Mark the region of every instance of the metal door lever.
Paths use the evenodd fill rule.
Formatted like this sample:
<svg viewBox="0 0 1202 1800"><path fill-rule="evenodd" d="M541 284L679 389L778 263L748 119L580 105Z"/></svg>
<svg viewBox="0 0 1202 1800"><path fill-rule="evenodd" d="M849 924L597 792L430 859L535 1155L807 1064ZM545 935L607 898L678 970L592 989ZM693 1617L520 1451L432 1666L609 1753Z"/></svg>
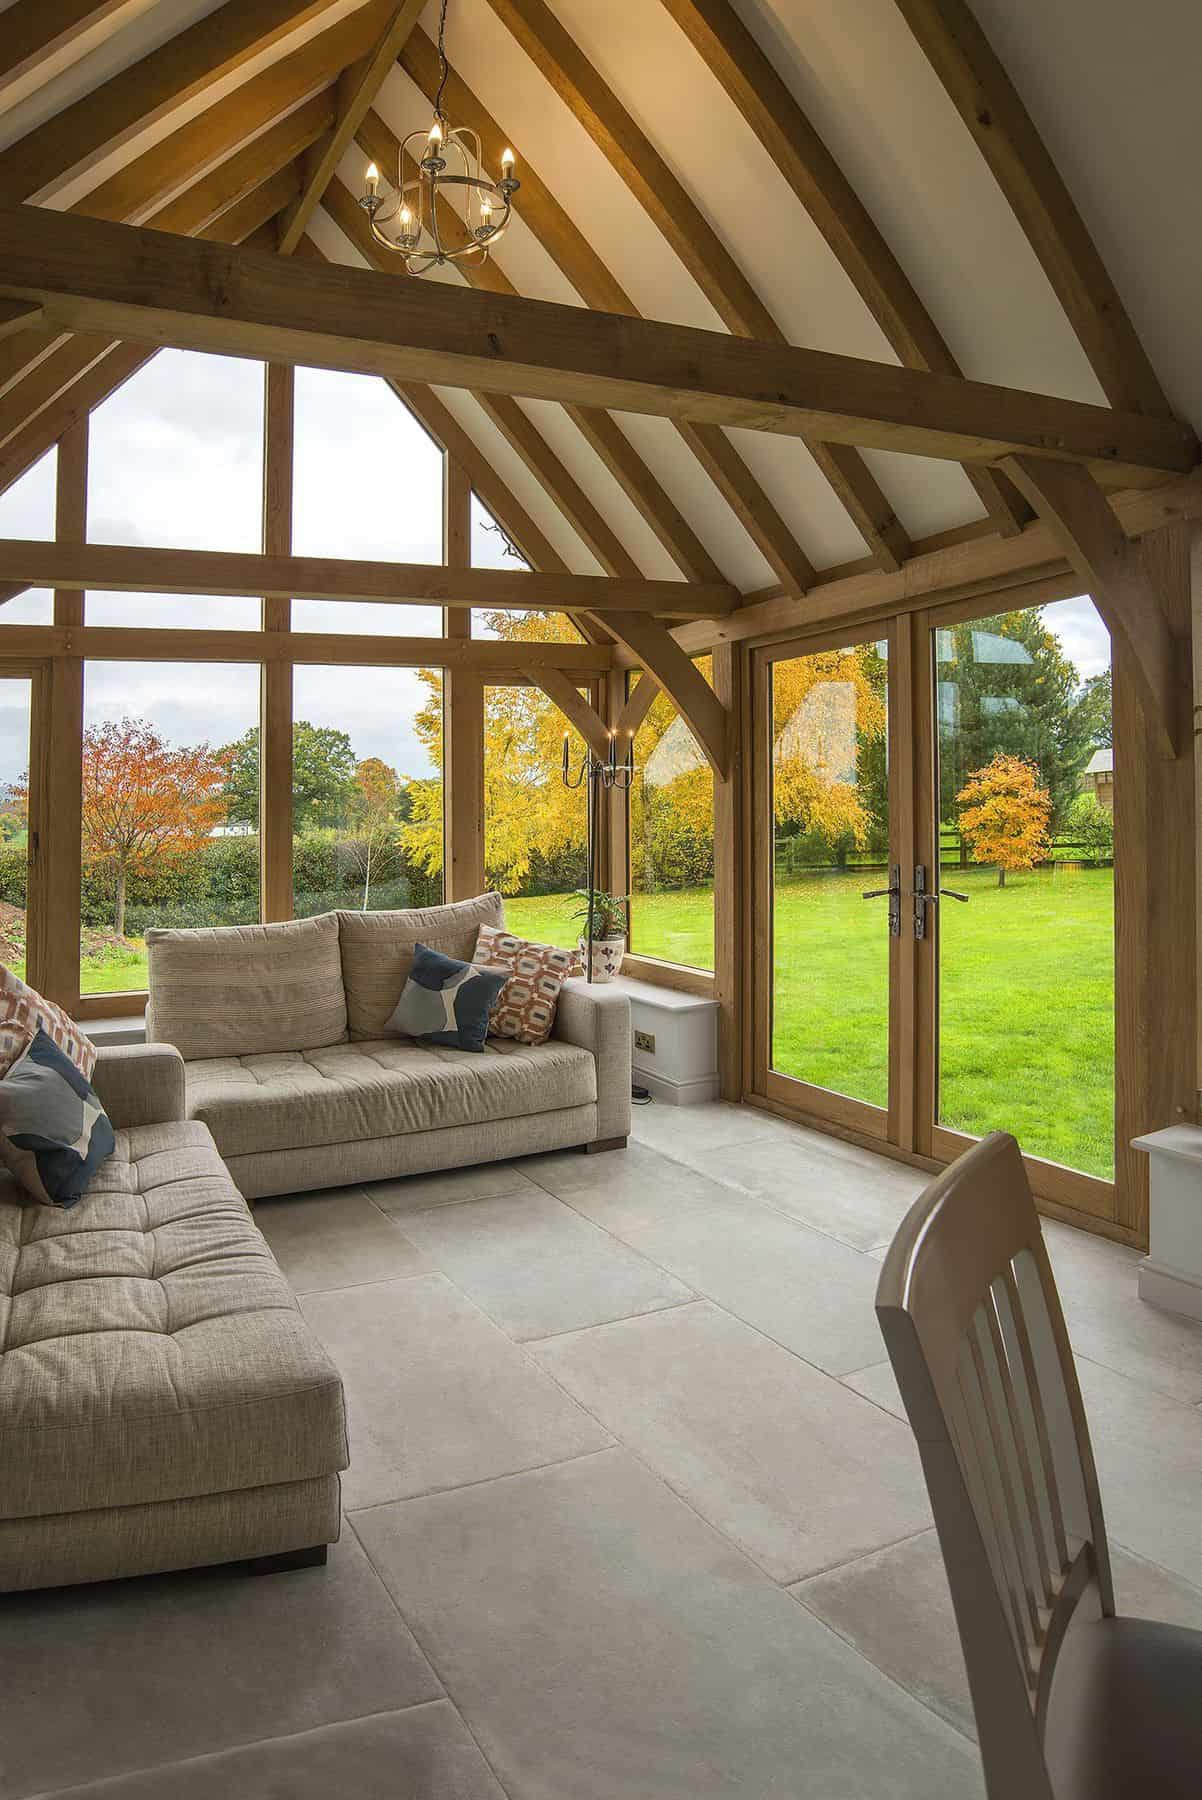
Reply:
<svg viewBox="0 0 1202 1800"><path fill-rule="evenodd" d="M888 919L890 935L901 936L901 904L900 865L890 865L890 884L887 888L867 891L862 893L862 899L885 897L889 899Z"/></svg>

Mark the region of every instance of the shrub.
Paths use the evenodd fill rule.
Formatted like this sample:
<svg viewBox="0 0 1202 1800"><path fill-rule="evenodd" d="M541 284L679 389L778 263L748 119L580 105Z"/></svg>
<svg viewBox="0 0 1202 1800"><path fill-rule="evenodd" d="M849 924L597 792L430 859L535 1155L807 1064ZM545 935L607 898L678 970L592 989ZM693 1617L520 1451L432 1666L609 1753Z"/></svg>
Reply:
<svg viewBox="0 0 1202 1800"><path fill-rule="evenodd" d="M1114 859L1114 834L1112 814L1089 792L1077 796L1069 810L1066 820L1066 837L1083 847L1082 859L1090 866L1099 866Z"/></svg>

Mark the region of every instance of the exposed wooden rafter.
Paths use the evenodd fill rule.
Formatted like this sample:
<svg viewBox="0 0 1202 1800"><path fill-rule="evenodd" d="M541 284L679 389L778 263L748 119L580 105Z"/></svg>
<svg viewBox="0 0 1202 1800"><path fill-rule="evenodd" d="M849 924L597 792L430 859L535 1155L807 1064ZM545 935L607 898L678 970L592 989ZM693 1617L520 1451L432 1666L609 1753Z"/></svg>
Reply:
<svg viewBox="0 0 1202 1800"><path fill-rule="evenodd" d="M605 623L645 670L640 686L651 676L669 697L693 733L718 778L725 781L730 765L729 714L689 655L678 644L662 624L641 614L616 612L605 614Z"/></svg>
<svg viewBox="0 0 1202 1800"><path fill-rule="evenodd" d="M0 296L38 299L56 326L271 360L291 360L487 391L732 424L759 430L989 465L1013 454L1043 454L1090 466L1108 486L1146 485L1193 467L1199 448L1191 430L1173 420L1123 413L1070 400L796 347L757 343L686 327L585 312L576 307L395 280L372 271L331 265L295 267L257 252L27 208L0 212Z"/></svg>
<svg viewBox="0 0 1202 1800"><path fill-rule="evenodd" d="M453 115L479 134L486 162L496 167L505 144L511 143L521 159L522 179L520 211L522 219L588 307L638 318L639 310L539 174L518 140L509 138L475 94L452 67L447 84L447 104ZM793 534L733 444L719 426L676 424L681 436L786 590L799 595L812 584L816 573ZM439 78L435 47L419 29L410 39L401 57L401 66L428 99L433 95ZM707 579L704 573L690 573L690 579Z"/></svg>
<svg viewBox="0 0 1202 1800"><path fill-rule="evenodd" d="M604 759L609 753L611 734L604 721L570 678L558 670L547 668L529 668L525 672L529 681L543 691L584 740L597 758Z"/></svg>
<svg viewBox="0 0 1202 1800"><path fill-rule="evenodd" d="M966 0L896 0L899 7L1006 196L1063 307L1111 404L1119 410L1171 416L1171 407L1090 234L1029 113Z"/></svg>
<svg viewBox="0 0 1202 1800"><path fill-rule="evenodd" d="M43 320L42 308L35 303L21 301L0 301L0 339L16 333L37 327Z"/></svg>
<svg viewBox="0 0 1202 1800"><path fill-rule="evenodd" d="M1140 683L1145 720L1154 741L1164 757L1175 758L1183 741L1184 721L1178 715L1176 669L1187 653L1184 645L1176 645L1154 583L1137 544L1130 542L1106 497L1088 471L1040 457L1023 456L1009 459L1006 469L1058 542L1111 632L1127 648Z"/></svg>
<svg viewBox="0 0 1202 1800"><path fill-rule="evenodd" d="M75 589L191 595L201 594L373 602L405 601L450 606L486 605L502 609L558 611L573 607L603 613L612 610L681 618L719 615L733 610L739 597L730 586L492 569L448 569L439 564L303 557L103 544L60 545L48 540L0 539L0 580Z"/></svg>
<svg viewBox="0 0 1202 1800"><path fill-rule="evenodd" d="M346 69L340 82L336 124L326 137L314 146L306 166L302 191L281 219L279 246L282 255L290 255L296 249L338 166L423 10L426 0L402 0L395 8L370 56Z"/></svg>
<svg viewBox="0 0 1202 1800"><path fill-rule="evenodd" d="M714 228L663 159L543 0L488 0L495 11L582 124L649 215L731 332L762 342L785 343L785 336ZM818 437L806 437L807 447L882 567L896 570L908 549L908 540L876 478L854 449L829 447Z"/></svg>
<svg viewBox="0 0 1202 1800"><path fill-rule="evenodd" d="M66 51L130 5L132 0L17 0L5 13L0 39L0 100L40 64Z"/></svg>
<svg viewBox="0 0 1202 1800"><path fill-rule="evenodd" d="M854 285L900 360L908 366L960 375L960 367L919 296L859 196L793 94L729 0L662 0L662 4L688 37L775 162ZM1017 531L1030 514L1022 499L1000 474L969 466L965 472L994 523L1005 536Z"/></svg>

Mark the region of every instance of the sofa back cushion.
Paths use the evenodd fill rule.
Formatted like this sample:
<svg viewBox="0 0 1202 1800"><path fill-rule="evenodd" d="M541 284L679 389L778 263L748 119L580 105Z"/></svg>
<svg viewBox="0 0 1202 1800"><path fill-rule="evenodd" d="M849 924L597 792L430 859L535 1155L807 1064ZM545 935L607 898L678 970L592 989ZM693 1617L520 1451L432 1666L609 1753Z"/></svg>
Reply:
<svg viewBox="0 0 1202 1800"><path fill-rule="evenodd" d="M152 928L147 931L150 997L147 1012L147 1040L174 1044L186 1060L322 1048L345 1040L347 1024L337 915L330 913L318 917L265 925L179 930Z"/></svg>
<svg viewBox="0 0 1202 1800"><path fill-rule="evenodd" d="M380 1039L405 987L418 942L459 961L471 963L480 924L504 925L503 903L500 894L492 892L466 900L428 908L363 913L347 911L337 913L350 1038L356 1041Z"/></svg>

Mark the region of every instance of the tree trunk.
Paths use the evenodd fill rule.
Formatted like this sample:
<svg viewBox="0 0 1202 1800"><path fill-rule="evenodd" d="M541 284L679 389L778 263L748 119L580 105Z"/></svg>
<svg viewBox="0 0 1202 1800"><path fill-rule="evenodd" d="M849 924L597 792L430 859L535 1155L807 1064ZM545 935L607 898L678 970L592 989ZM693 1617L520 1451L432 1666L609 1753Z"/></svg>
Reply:
<svg viewBox="0 0 1202 1800"><path fill-rule="evenodd" d="M999 888L1004 888L1005 884L1005 877L1006 871L1004 866L999 865L998 872L998 884Z"/></svg>
<svg viewBox="0 0 1202 1800"><path fill-rule="evenodd" d="M123 867L119 867L116 874L115 915L115 932L118 937L124 937L126 897L126 873Z"/></svg>
<svg viewBox="0 0 1202 1800"><path fill-rule="evenodd" d="M365 913L368 909L370 891L372 848L370 836L366 843L364 882L364 893L361 911Z"/></svg>

